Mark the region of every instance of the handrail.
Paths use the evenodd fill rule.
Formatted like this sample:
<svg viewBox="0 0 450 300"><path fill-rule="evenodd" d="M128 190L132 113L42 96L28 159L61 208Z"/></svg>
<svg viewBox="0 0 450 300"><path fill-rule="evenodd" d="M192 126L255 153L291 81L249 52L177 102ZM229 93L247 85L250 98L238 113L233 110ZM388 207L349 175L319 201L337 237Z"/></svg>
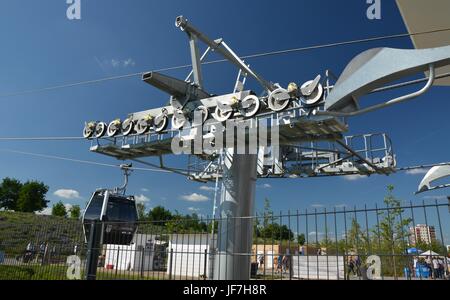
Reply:
<svg viewBox="0 0 450 300"><path fill-rule="evenodd" d="M314 110L312 115L318 115L316 116L325 115L339 117L351 117L359 115L370 112L412 99L422 95L430 89L434 82L435 78L435 69L433 64L429 64L429 72L430 72L428 80L426 84L423 88L418 91L402 96L386 101L386 102L371 106L366 108L351 112L326 111L322 111Z"/></svg>

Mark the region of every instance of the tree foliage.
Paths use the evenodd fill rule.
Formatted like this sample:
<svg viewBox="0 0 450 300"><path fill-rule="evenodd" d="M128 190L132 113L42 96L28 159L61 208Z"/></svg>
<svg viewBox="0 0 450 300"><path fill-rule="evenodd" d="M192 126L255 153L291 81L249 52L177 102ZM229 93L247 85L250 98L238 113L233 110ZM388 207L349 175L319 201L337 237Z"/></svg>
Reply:
<svg viewBox="0 0 450 300"><path fill-rule="evenodd" d="M391 254L397 254L404 253L407 246L408 239L410 234L407 226L412 222L411 218L402 219L402 215L404 211L401 207L401 201L394 196L393 193L394 187L390 184L387 188L388 192L384 200L386 208L378 213L380 220L379 225L376 225L373 232L377 241L381 244L381 248Z"/></svg>
<svg viewBox="0 0 450 300"><path fill-rule="evenodd" d="M267 240L285 240L294 241L294 233L289 229L287 225L280 225L278 222L279 218L275 217L270 205L270 200L267 198L265 198L264 203L264 214L262 220L262 224L258 221L258 217L254 223L254 234L257 238L261 238Z"/></svg>
<svg viewBox="0 0 450 300"><path fill-rule="evenodd" d="M142 220L146 218L146 208L144 203L137 203L136 206L138 217L139 220Z"/></svg>
<svg viewBox="0 0 450 300"><path fill-rule="evenodd" d="M167 221L174 219L172 213L168 210L161 206L157 206L155 207L149 211L148 216L148 220L151 221L157 222L159 223L155 225L161 224L159 225L165 225Z"/></svg>
<svg viewBox="0 0 450 300"><path fill-rule="evenodd" d="M297 236L297 241L299 245L303 246L305 244L306 240L305 234L303 233L299 234Z"/></svg>
<svg viewBox="0 0 450 300"><path fill-rule="evenodd" d="M70 209L70 218L75 219L79 219L81 215L81 210L79 205L73 205Z"/></svg>
<svg viewBox="0 0 450 300"><path fill-rule="evenodd" d="M60 201L59 202L53 205L52 210L52 215L55 216L62 217L66 217L67 215L67 211L64 204Z"/></svg>
<svg viewBox="0 0 450 300"><path fill-rule="evenodd" d="M23 185L19 180L10 178L9 179L8 177L3 179L2 183L0 185L0 208L3 208L7 210L17 210L17 203L19 196L20 190L22 189Z"/></svg>
<svg viewBox="0 0 450 300"><path fill-rule="evenodd" d="M19 195L17 200L16 209L22 212L33 212L40 211L47 207L48 200L45 199L46 194L48 191L49 187L42 182L33 181L29 181L24 183L20 190Z"/></svg>

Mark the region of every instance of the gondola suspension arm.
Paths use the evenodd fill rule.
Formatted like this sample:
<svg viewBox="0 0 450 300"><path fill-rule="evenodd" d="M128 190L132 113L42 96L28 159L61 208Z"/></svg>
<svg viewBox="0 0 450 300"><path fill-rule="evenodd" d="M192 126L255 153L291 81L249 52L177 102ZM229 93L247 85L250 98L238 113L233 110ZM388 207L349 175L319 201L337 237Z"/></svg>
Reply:
<svg viewBox="0 0 450 300"><path fill-rule="evenodd" d="M117 194L121 193L124 195L125 195L127 186L128 184L128 178L132 171L132 164L124 164L120 165L120 167L123 171L124 173L124 183L122 186L114 188L114 193Z"/></svg>
<svg viewBox="0 0 450 300"><path fill-rule="evenodd" d="M435 78L435 69L433 64L429 64L429 77L427 82L425 86L421 89L415 92L395 98L379 104L375 105L362 109L357 110L352 112L326 111L321 111L317 110L313 111L313 115L324 115L338 117L351 117L359 115L370 112L390 106L396 104L409 100L413 99L424 94L430 89L434 82Z"/></svg>

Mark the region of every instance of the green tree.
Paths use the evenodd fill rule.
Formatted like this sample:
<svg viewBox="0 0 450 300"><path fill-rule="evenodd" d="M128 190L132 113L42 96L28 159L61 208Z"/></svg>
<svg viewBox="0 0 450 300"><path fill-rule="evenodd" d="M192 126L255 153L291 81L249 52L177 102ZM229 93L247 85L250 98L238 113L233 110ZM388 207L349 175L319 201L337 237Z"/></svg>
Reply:
<svg viewBox="0 0 450 300"><path fill-rule="evenodd" d="M79 219L81 215L81 210L79 205L75 205L71 207L69 211L70 213L70 218L75 219Z"/></svg>
<svg viewBox="0 0 450 300"><path fill-rule="evenodd" d="M214 233L217 233L218 232L219 222L216 220L210 220L210 221L207 227L208 233L212 233L213 228L214 229Z"/></svg>
<svg viewBox="0 0 450 300"><path fill-rule="evenodd" d="M361 228L361 226L358 222L356 218L353 218L351 222L351 226L347 233L347 250L354 251L359 254L363 253L367 253L367 247L368 241L367 236Z"/></svg>
<svg viewBox="0 0 450 300"><path fill-rule="evenodd" d="M302 246L305 245L306 241L306 238L304 233L300 233L302 234L297 235L297 240L298 244Z"/></svg>
<svg viewBox="0 0 450 300"><path fill-rule="evenodd" d="M144 203L137 203L136 207L138 216L139 221L140 220L144 220L146 217L146 208Z"/></svg>
<svg viewBox="0 0 450 300"><path fill-rule="evenodd" d="M376 225L373 231L375 238L373 243L377 243L382 247L379 250L379 254L388 255L383 265L390 269L385 270L390 273L392 269L395 277L398 273L398 269L402 267L396 259L396 255L403 254L406 252L407 244L410 233L407 227L413 220L410 218L403 219L402 215L404 211L401 207L401 201L393 195L394 186L390 185L387 188L387 194L384 199L385 206L387 207L378 213L380 220L379 225Z"/></svg>
<svg viewBox="0 0 450 300"><path fill-rule="evenodd" d="M280 225L277 223L273 223L268 225L268 226L261 229L261 237L266 239L283 240L291 240L291 242L294 238L294 235L292 231L285 225Z"/></svg>
<svg viewBox="0 0 450 300"><path fill-rule="evenodd" d="M446 247L438 240L434 240L430 242L432 243L427 243L422 240L419 238L415 245L416 248L421 250L425 252L426 251L430 250L439 254L444 255L446 252Z"/></svg>
<svg viewBox="0 0 450 300"><path fill-rule="evenodd" d="M0 208L4 208L8 210L16 210L17 208L17 203L19 198L19 194L23 184L18 180L10 178L9 179L8 177L3 179L2 183L0 185Z"/></svg>
<svg viewBox="0 0 450 300"><path fill-rule="evenodd" d="M194 213L195 214L189 215L181 215L177 210L175 212L170 220L166 224L169 232L184 233L204 233L208 231L208 227L206 223L199 219L198 215Z"/></svg>
<svg viewBox="0 0 450 300"><path fill-rule="evenodd" d="M167 221L172 220L174 217L170 211L161 206L156 206L158 207L155 207L149 211L148 216L149 220L152 221L157 222L156 225L165 225Z"/></svg>
<svg viewBox="0 0 450 300"><path fill-rule="evenodd" d="M47 207L48 200L45 199L46 194L48 191L49 187L44 184L45 183L34 181L29 181L24 183L20 190L18 199L17 204L16 210L23 212L33 212L40 211Z"/></svg>
<svg viewBox="0 0 450 300"><path fill-rule="evenodd" d="M267 227L270 223L273 218L273 211L271 210L270 201L268 198L265 198L264 203L264 212L263 227Z"/></svg>
<svg viewBox="0 0 450 300"><path fill-rule="evenodd" d="M52 215L55 216L61 217L65 217L67 216L67 212L64 204L60 201L59 202L53 205L52 210Z"/></svg>

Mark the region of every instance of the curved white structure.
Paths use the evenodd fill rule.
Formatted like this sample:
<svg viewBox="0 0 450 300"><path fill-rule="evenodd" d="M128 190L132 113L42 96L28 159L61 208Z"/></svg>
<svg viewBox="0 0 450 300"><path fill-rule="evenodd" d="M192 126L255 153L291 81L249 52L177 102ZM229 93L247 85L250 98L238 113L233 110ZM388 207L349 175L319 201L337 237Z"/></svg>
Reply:
<svg viewBox="0 0 450 300"><path fill-rule="evenodd" d="M430 169L423 179L419 185L418 190L416 193L420 193L432 190L448 187L450 187L450 184L446 184L442 185L434 186L431 185L433 182L450 176L450 165L445 165L447 166L436 166Z"/></svg>

